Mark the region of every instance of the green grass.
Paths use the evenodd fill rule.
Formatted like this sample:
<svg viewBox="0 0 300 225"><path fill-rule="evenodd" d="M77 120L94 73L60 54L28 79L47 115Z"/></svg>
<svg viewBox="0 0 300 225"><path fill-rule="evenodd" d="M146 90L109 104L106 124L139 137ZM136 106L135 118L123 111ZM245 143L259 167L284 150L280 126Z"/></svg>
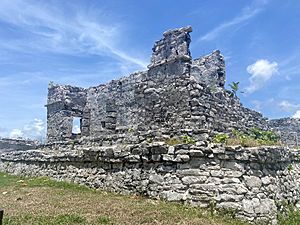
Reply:
<svg viewBox="0 0 300 225"><path fill-rule="evenodd" d="M112 224L171 224L196 225L200 224L207 225L239 225L244 223L234 219L227 215L211 215L209 210L202 209L185 205L150 199L135 195L128 196L102 191L98 191L74 184L54 181L44 177L36 178L30 178L15 176L4 173L0 173L0 207L4 209L4 225L89 225Z"/></svg>
<svg viewBox="0 0 300 225"><path fill-rule="evenodd" d="M6 218L4 218L4 224L9 225L33 224L44 225L75 225L86 224L86 219L81 217L81 216L69 214L64 215L52 216L35 216L30 214L26 214L23 216L14 216Z"/></svg>
<svg viewBox="0 0 300 225"><path fill-rule="evenodd" d="M300 211L298 210L296 210L292 207L288 207L288 209L286 215L282 214L279 214L278 217L278 224L283 225L299 225L300 223Z"/></svg>
<svg viewBox="0 0 300 225"><path fill-rule="evenodd" d="M150 199L138 196L128 196L102 191L98 191L82 186L65 182L57 182L45 177L33 178L15 176L0 172L0 208L4 208L4 225L80 225L123 224L184 224L194 225L198 224L207 225L236 225L247 224L234 219L229 215L232 213L211 215L210 209L206 210L185 205ZM278 217L278 225L296 225L300 224L300 212L290 207L285 215L281 214Z"/></svg>
<svg viewBox="0 0 300 225"><path fill-rule="evenodd" d="M50 179L47 177L33 177L35 178L29 177L24 177L12 175L6 173L0 172L0 187L7 187L12 186L16 188L25 187L49 187L65 189L80 191L96 191L85 186L79 185L74 183L70 183L62 181L57 181Z"/></svg>

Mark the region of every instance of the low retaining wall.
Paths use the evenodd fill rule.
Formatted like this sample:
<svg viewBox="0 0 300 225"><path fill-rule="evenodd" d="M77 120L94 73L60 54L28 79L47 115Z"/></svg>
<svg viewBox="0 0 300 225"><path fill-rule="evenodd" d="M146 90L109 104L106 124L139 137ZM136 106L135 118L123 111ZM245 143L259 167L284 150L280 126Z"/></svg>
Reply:
<svg viewBox="0 0 300 225"><path fill-rule="evenodd" d="M0 138L0 155L1 153L1 152L19 150L23 150L36 149L39 143L37 141L20 139L1 138Z"/></svg>
<svg viewBox="0 0 300 225"><path fill-rule="evenodd" d="M179 201L202 207L214 206L218 209L230 210L239 218L254 221L266 221L272 224L276 223L276 216L278 208L284 201L295 205L300 198L299 177L299 162L295 152L282 147L261 147L257 148L227 147L199 142L195 145L187 144L181 144L174 146L167 145L163 142L132 144L120 144L104 146L93 142L77 144L60 144L48 146L39 150L7 152L1 155L0 170L15 174L35 176L48 176L58 180L70 181L96 188L106 189L126 193L135 193L156 198L161 198L171 201Z"/></svg>

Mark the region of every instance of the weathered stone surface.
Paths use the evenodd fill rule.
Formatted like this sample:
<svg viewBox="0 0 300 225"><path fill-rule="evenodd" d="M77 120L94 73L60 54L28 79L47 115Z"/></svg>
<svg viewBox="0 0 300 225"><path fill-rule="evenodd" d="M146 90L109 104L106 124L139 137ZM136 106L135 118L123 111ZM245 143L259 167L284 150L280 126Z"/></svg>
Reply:
<svg viewBox="0 0 300 225"><path fill-rule="evenodd" d="M224 89L225 75L225 64L223 56L217 51L193 61L189 50L191 26L167 31L163 38L155 43L150 64L147 71L138 72L96 87L82 88L60 85L50 85L48 92L47 115L48 122L47 143L36 150L6 152L0 156L0 170L21 175L48 176L58 180L65 180L82 184L95 188L100 188L127 193L136 193L146 195L150 197L190 203L199 206L209 206L212 202L216 202L216 208L234 209L238 217L254 221L262 220L275 221L277 210L275 204L285 199L292 204L299 202L300 194L298 152L284 147L264 147L244 148L240 146L225 147L211 142L216 133L222 132L229 133L233 128L245 132L255 127L263 129L275 128L285 123L282 129L289 132L295 130L294 120L279 122L269 121L259 113L243 107L238 98L232 96ZM80 117L80 134L72 134L72 122L74 117Z"/></svg>
<svg viewBox="0 0 300 225"><path fill-rule="evenodd" d="M39 143L36 141L27 140L21 139L14 139L4 138L0 138L0 153L6 151L19 150L23 150L36 149Z"/></svg>
<svg viewBox="0 0 300 225"><path fill-rule="evenodd" d="M134 193L145 194L154 198L163 198L170 201L188 202L194 205L203 206L208 206L211 201L215 201L217 209L235 209L238 217L250 220L266 220L275 221L277 210L275 204L284 200L297 204L300 198L299 179L299 167L297 157L293 163L293 172L287 173L294 152L281 147L265 148L240 148L238 152L248 156L249 160L232 158L216 159L204 154L203 156L189 154L195 150L196 146L190 144L169 146L162 142L152 143L141 142L124 146L122 143L109 146L97 139L82 140L74 146L72 142L49 144L37 150L18 151L6 152L0 157L0 170L21 175L47 176L60 180L65 180L83 184L95 188L101 188L128 193ZM180 160L175 160L177 150L185 153ZM199 168L192 168L190 162L200 160ZM262 157L266 152L273 161L264 161ZM210 152L211 146L201 147L203 153ZM232 151L225 151L218 154L232 155ZM106 141L110 143L115 138L112 134ZM272 170L274 163L277 164L276 170ZM253 159L259 166L253 166ZM259 174L266 174L260 179ZM290 157L282 157L290 153ZM76 150L71 149L76 146Z"/></svg>
<svg viewBox="0 0 300 225"><path fill-rule="evenodd" d="M230 96L224 88L225 76L225 63L223 57L218 50L206 56L192 60L189 49L191 26L168 31L164 34L163 38L155 43L148 71L137 72L125 77L112 81L107 84L88 88L73 87L68 85L49 85L47 108L47 143L77 139L81 137L87 137L103 139L108 135L114 134L131 135L133 142L141 137L135 134L142 132L154 132L147 137L149 139L165 139L166 136L175 137L187 135L196 137L196 143L201 146L211 139L216 132L228 132L232 129L237 129L241 131L247 131L253 127L258 127L262 129L268 129L272 124L258 112L243 107L238 98ZM80 134L72 133L72 122L75 117L80 118ZM218 147L213 149L210 157L215 157L212 155L225 151ZM236 158L246 160L246 155L236 154ZM201 155L201 150L195 153ZM205 129L209 132L200 132ZM220 159L225 156L219 155Z"/></svg>
<svg viewBox="0 0 300 225"><path fill-rule="evenodd" d="M248 188L252 189L253 188L260 188L262 184L262 182L260 178L255 176L244 176L245 182Z"/></svg>
<svg viewBox="0 0 300 225"><path fill-rule="evenodd" d="M279 135L282 142L292 147L296 147L300 145L300 119L298 118L283 118L279 119L274 119L269 121L270 125L271 128Z"/></svg>

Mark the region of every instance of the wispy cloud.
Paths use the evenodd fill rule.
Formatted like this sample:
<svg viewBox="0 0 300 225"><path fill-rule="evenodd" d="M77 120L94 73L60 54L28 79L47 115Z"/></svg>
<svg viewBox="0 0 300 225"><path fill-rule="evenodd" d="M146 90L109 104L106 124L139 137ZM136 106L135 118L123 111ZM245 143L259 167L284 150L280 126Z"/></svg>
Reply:
<svg viewBox="0 0 300 225"><path fill-rule="evenodd" d="M127 54L118 46L121 41L124 34L122 26L112 20L108 22L107 18L99 12L92 12L97 15L92 18L91 13L87 14L84 10L76 9L73 13L70 9L67 15L65 12L69 10L64 9L64 12L57 7L54 7L45 2L35 2L23 0L9 1L11 0L2 0L0 10L0 21L24 31L28 35L21 38L3 41L0 44L0 48L6 50L28 52L41 51L65 54L90 54L113 57L117 60L137 65L141 68L145 68L147 64L143 59Z"/></svg>
<svg viewBox="0 0 300 225"><path fill-rule="evenodd" d="M24 127L20 129L19 128L15 128L10 131L9 131L6 129L1 131L1 128L0 131L0 135L1 137L18 138L25 138L34 139L36 140L43 141L45 140L46 130L46 126L45 122L41 119L33 119L35 120L31 121L24 125Z"/></svg>
<svg viewBox="0 0 300 225"><path fill-rule="evenodd" d="M283 110L287 112L291 112L295 111L295 110L300 108L300 105L298 104L293 103L287 100L282 100L282 101L278 103L278 106Z"/></svg>
<svg viewBox="0 0 300 225"><path fill-rule="evenodd" d="M266 0L254 0L251 4L243 8L241 13L237 16L230 20L223 23L222 23L198 39L197 41L210 41L214 39L224 32L239 25L239 26L244 25L252 18L254 17L263 10L264 5L266 5L268 1Z"/></svg>
<svg viewBox="0 0 300 225"><path fill-rule="evenodd" d="M287 80L291 80L294 75L296 75L300 74L300 64L299 62L300 58L299 49L295 49L297 50L296 53L292 54L289 54L291 55L280 62L281 69L281 73L285 78Z"/></svg>
<svg viewBox="0 0 300 225"><path fill-rule="evenodd" d="M272 62L272 63L265 59L260 59L255 62L247 67L247 72L252 75L249 77L250 85L246 88L246 92L248 93L252 93L257 90L263 87L266 82L270 80L273 76L274 75L278 73L278 65L276 62Z"/></svg>

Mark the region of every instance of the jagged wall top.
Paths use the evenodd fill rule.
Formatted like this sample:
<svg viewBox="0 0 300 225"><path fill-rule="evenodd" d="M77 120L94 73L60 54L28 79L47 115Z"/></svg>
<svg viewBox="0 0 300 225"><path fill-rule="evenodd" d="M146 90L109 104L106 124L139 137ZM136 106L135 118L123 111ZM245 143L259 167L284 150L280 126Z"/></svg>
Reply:
<svg viewBox="0 0 300 225"><path fill-rule="evenodd" d="M175 60L188 61L192 60L191 55L189 49L189 45L191 41L191 39L189 33L193 31L191 25L186 27L171 30L164 32L163 36L165 36L160 40L155 42L151 59L151 64L147 67L151 68L165 63L172 62L177 61Z"/></svg>

